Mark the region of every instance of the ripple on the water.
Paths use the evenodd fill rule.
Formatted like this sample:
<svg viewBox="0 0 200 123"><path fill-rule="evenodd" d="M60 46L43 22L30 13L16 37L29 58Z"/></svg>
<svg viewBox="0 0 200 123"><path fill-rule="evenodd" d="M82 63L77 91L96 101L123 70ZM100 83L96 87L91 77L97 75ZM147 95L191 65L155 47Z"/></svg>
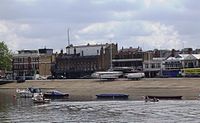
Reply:
<svg viewBox="0 0 200 123"><path fill-rule="evenodd" d="M6 111L0 111L0 117L1 121L8 122L151 122L193 122L200 122L200 101L196 100L188 101L187 100L183 101L161 101L157 103L146 103L143 101L99 101L77 102L70 102L68 101L64 102L60 102L54 101L49 104L36 105L29 101L25 100L24 101L20 101L14 104L7 107Z"/></svg>

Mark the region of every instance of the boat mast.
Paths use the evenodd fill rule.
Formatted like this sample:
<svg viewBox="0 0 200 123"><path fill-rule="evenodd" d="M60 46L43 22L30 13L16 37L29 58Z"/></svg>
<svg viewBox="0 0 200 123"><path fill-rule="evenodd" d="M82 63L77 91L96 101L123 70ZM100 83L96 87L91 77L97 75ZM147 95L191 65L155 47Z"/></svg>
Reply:
<svg viewBox="0 0 200 123"><path fill-rule="evenodd" d="M70 54L70 29L68 27L67 31L68 39L68 44L69 48L68 49L68 54Z"/></svg>
<svg viewBox="0 0 200 123"><path fill-rule="evenodd" d="M70 29L68 27L67 31L68 39L68 54L69 56L67 60L67 76L65 72L65 75L66 77L69 76L70 64L69 59L70 61L70 31L69 33Z"/></svg>

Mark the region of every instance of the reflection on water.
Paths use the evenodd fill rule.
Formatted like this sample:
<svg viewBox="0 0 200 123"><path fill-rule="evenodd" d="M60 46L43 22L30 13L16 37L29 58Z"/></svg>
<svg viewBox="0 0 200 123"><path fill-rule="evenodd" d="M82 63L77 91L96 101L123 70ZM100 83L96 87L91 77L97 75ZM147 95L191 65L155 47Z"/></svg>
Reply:
<svg viewBox="0 0 200 123"><path fill-rule="evenodd" d="M61 122L150 122L148 123L157 122L190 122L192 123L200 121L200 103L198 100L182 101L162 101L154 103L150 102L146 103L143 101L98 101L76 102L62 101L58 100L54 100L49 104L42 104L38 105L34 104L31 99L14 99L12 93L0 92L0 116L1 122Z"/></svg>

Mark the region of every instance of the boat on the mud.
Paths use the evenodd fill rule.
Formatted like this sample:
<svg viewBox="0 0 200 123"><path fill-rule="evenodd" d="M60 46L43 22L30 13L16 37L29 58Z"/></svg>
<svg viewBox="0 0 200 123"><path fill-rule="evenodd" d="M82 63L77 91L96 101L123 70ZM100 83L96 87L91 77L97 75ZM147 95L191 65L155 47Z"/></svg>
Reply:
<svg viewBox="0 0 200 123"><path fill-rule="evenodd" d="M32 98L34 93L41 93L42 92L40 88L36 88L30 87L31 88L23 89L18 89L17 87L16 91L16 95L17 97L26 98Z"/></svg>
<svg viewBox="0 0 200 123"><path fill-rule="evenodd" d="M41 93L42 92L41 88L29 87L28 89L31 93L35 94L33 93Z"/></svg>
<svg viewBox="0 0 200 123"><path fill-rule="evenodd" d="M150 98L147 96L144 97L145 102L159 102L159 99L154 97L155 98Z"/></svg>
<svg viewBox="0 0 200 123"><path fill-rule="evenodd" d="M50 90L52 91L48 91L44 93L44 97L47 98L68 98L69 94L65 93L55 90Z"/></svg>
<svg viewBox="0 0 200 123"><path fill-rule="evenodd" d="M181 100L182 98L182 96L146 96L150 99L154 99L155 98L161 100Z"/></svg>
<svg viewBox="0 0 200 123"><path fill-rule="evenodd" d="M51 100L49 99L44 98L43 94L41 93L35 93L32 99L33 101L33 103L50 103Z"/></svg>
<svg viewBox="0 0 200 123"><path fill-rule="evenodd" d="M91 75L92 78L96 78L102 80L114 80L119 78L119 75L120 77L123 73L120 71L98 71L100 72L96 72Z"/></svg>
<svg viewBox="0 0 200 123"><path fill-rule="evenodd" d="M141 72L135 73L137 72L133 73L128 73L125 75L128 79L133 80L140 80L145 77L145 74Z"/></svg>
<svg viewBox="0 0 200 123"><path fill-rule="evenodd" d="M32 98L33 97L33 93L31 93L31 91L27 89L16 89L16 95L17 97L26 98Z"/></svg>
<svg viewBox="0 0 200 123"><path fill-rule="evenodd" d="M129 96L130 95L124 94L100 94L96 95L97 99L106 100L127 100Z"/></svg>

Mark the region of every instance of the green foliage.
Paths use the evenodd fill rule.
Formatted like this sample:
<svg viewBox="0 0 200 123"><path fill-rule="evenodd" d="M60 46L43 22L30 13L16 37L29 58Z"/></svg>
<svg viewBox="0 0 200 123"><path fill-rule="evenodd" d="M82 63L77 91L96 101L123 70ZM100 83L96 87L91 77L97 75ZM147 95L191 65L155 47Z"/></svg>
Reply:
<svg viewBox="0 0 200 123"><path fill-rule="evenodd" d="M12 54L10 50L8 48L6 44L2 41L1 43L0 41L0 70L11 70L12 66Z"/></svg>

